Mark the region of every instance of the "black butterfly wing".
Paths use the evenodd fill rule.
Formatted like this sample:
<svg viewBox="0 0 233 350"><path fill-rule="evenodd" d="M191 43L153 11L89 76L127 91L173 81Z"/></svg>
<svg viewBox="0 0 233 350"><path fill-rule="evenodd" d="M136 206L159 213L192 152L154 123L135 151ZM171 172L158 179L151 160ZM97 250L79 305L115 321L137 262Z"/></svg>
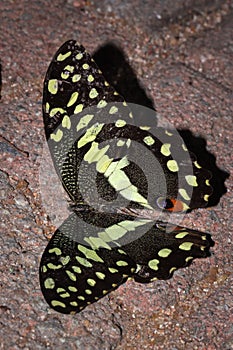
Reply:
<svg viewBox="0 0 233 350"><path fill-rule="evenodd" d="M204 258L210 255L209 250L213 243L209 234L201 233L197 231L173 226L158 222L154 224L152 220L138 218L134 219L130 216L119 214L115 215L107 214L94 214L88 210L79 214L72 213L55 233L45 250L41 259L40 274L41 289L48 304L58 312L67 313L77 313L90 304L100 299L126 281L129 277L133 277L136 282L146 283L161 279L167 279L171 277L175 270L188 266L196 258Z"/></svg>
<svg viewBox="0 0 233 350"><path fill-rule="evenodd" d="M183 142L170 131L136 124L130 111L124 100L105 80L95 63L82 46L72 40L65 43L54 56L45 78L43 100L43 115L46 135L56 171L73 204L74 212L57 230L46 248L41 260L40 273L41 289L49 305L59 312L72 313L78 312L120 285L130 276L139 282L149 282L155 279L168 279L175 269L188 265L192 259L207 256L212 242L208 234L177 227L168 233L166 229L167 225L159 222L117 213L114 209L101 212L102 208L100 204L102 199L111 205L113 200L118 196L124 200L117 203L130 208L149 208L158 207L170 211L180 211L205 206L212 190L209 184L210 174L199 166L194 156L189 154ZM138 165L127 158L129 150L139 158L135 145L140 144L156 158L165 182L161 185L160 174L156 177L153 171L148 177ZM110 153L112 143L114 152ZM93 171L96 171L96 176L92 176ZM98 204L96 209L94 202Z"/></svg>
<svg viewBox="0 0 233 350"><path fill-rule="evenodd" d="M177 269L189 266L194 259L199 258L205 258L210 256L210 249L214 244L209 234L193 230L178 226L157 222L148 232L137 241L126 247L124 247L125 252L130 255L133 260L137 261L137 267L134 276L135 282L146 283L161 279L163 280L171 278L173 274Z"/></svg>
<svg viewBox="0 0 233 350"><path fill-rule="evenodd" d="M108 128L112 129L111 124L109 127L104 125L103 120L115 115L114 101L120 104L124 118L130 120L129 111L123 99L107 82L99 69L89 54L85 51L84 47L72 40L65 43L58 51L55 55L48 69L44 82L43 105L43 116L46 136L56 171L64 187L72 201L77 202L84 202L79 189L79 183L80 179L78 179L79 169L84 157L90 149L97 136L101 133L98 139L108 138ZM116 134L119 133L119 128L115 128ZM113 131L111 131L112 138L114 136ZM98 152L98 146L95 151Z"/></svg>
<svg viewBox="0 0 233 350"><path fill-rule="evenodd" d="M109 217L105 222L110 226L98 227L99 220L93 225L84 221L73 212L66 220L55 233L44 252L41 260L40 273L40 282L42 291L46 300L50 306L59 312L66 313L76 313L80 311L88 305L100 299L126 281L128 277L132 275L136 268L134 261L125 253L117 243L114 243L114 233L108 235L108 228L114 225L114 231L118 228L117 223L120 219Z"/></svg>
<svg viewBox="0 0 233 350"><path fill-rule="evenodd" d="M43 104L43 115L46 135L55 167L63 185L70 197L75 202L85 201L80 193L78 176L80 165L88 151L98 152L99 142L122 139L126 142L133 140L149 150L159 162L166 179L166 190L154 195L155 199L161 197L158 203L154 200L152 207L157 205L160 207L166 198L171 199L170 205L163 208L173 210L178 196L178 203L175 210L180 211L206 206L208 198L212 191L208 181L211 176L209 172L199 166L194 156L189 154L181 138L174 133L163 129L135 125L133 116L123 99L106 81L100 70L91 57L82 46L71 40L64 44L55 55L48 69L44 83ZM121 158L130 150L126 147L118 146L114 150L114 158ZM129 174L128 178L133 177L135 170L133 166L126 168ZM90 135L97 145L97 150L92 150L93 142L87 142ZM118 119L126 124L118 128L114 123ZM140 189L140 180L134 185ZM158 183L157 190L161 187ZM95 187L92 185L88 184L89 187Z"/></svg>

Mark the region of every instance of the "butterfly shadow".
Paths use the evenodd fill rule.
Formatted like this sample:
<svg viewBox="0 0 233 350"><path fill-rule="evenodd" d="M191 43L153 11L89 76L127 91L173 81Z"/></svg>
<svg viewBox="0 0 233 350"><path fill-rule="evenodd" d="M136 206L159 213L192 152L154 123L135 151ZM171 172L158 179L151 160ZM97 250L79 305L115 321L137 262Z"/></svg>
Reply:
<svg viewBox="0 0 233 350"><path fill-rule="evenodd" d="M95 61L101 70L106 79L123 97L129 103L146 107L154 111L152 114L153 118L152 121L153 125L157 124L157 118L155 113L156 109L153 102L152 98L149 97L146 92L129 63L124 53L120 47L113 42L108 42L101 47L92 55ZM217 167L216 162L216 157L206 149L206 141L203 137L193 135L190 130L177 129L183 139L189 151L193 152L196 156L199 164L212 173L212 177L210 182L213 189L213 193L210 197L208 203L209 208L218 204L221 198L227 191L224 183L229 176L229 173ZM143 116L137 115L136 118L143 121Z"/></svg>

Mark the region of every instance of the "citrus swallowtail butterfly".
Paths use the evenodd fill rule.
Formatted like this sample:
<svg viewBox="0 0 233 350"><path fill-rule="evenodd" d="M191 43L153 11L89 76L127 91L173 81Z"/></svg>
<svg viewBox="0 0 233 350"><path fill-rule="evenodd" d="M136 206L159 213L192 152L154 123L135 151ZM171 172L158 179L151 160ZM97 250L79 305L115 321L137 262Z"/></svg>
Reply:
<svg viewBox="0 0 233 350"><path fill-rule="evenodd" d="M185 212L190 209L206 206L212 191L209 181L211 175L197 163L195 156L189 153L182 141L168 130L158 129L142 124L136 126L131 110L122 97L108 84L95 62L82 46L70 39L57 51L48 69L44 83L43 102L43 114L46 136L56 171L72 203L72 212L54 234L43 254L40 266L40 282L43 295L50 306L60 313L76 313L118 287L129 278L133 278L136 282L146 283L159 279L169 279L176 269L187 266L196 258L204 258L210 255L209 248L214 244L209 234L170 224L158 217L154 219L152 214L158 209L164 213L178 211ZM156 168L152 166L152 160L156 158ZM147 155L151 157L148 166ZM158 168L160 175L155 175ZM178 154L177 159L172 154Z"/></svg>

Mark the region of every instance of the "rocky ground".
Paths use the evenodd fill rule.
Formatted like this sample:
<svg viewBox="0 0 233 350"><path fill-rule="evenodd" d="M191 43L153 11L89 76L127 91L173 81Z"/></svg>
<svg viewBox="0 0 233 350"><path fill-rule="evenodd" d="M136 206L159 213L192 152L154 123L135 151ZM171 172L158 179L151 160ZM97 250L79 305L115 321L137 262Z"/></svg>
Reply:
<svg viewBox="0 0 233 350"><path fill-rule="evenodd" d="M233 131L232 127L233 35L232 27L233 3L228 0L202 1L198 0L130 1L86 1L64 0L12 1L2 0L0 4L1 18L1 75L2 79L0 109L1 118L0 135L1 162L0 181L1 209L1 331L1 349L79 349L83 350L112 349L220 350L233 350L233 328L232 209L233 205L230 193L232 189L232 147ZM184 218L184 226L210 232L215 242L211 258L197 261L187 269L178 271L171 280L142 285L129 281L114 292L74 316L59 314L49 308L41 294L38 278L38 268L41 255L54 229L51 216L42 204L41 191L39 178L42 153L45 143L41 106L43 81L49 62L60 45L70 38L78 39L95 56L99 63L105 63L101 54L115 43L125 58L120 62L119 72L123 72L117 82L120 92L134 102L145 103L156 108L158 118L166 118L180 130L185 130L186 137L203 156L203 162L207 164L207 158L212 165L217 193L210 208L195 210ZM127 66L128 87L125 80L121 81Z"/></svg>

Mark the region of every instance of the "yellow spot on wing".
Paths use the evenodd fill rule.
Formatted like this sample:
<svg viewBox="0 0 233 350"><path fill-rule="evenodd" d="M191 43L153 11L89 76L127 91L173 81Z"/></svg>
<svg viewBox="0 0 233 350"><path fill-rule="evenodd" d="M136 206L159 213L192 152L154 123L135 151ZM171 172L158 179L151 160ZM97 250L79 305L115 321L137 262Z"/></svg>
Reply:
<svg viewBox="0 0 233 350"><path fill-rule="evenodd" d="M51 303L52 306L54 307L59 306L63 308L67 307L66 306L65 304L61 302L56 300L52 300Z"/></svg>
<svg viewBox="0 0 233 350"><path fill-rule="evenodd" d="M77 145L79 149L88 143L94 141L96 137L103 127L105 125L102 123L97 123L95 124L87 130L85 134L81 137Z"/></svg>
<svg viewBox="0 0 233 350"><path fill-rule="evenodd" d="M110 175L108 179L109 183L113 186L116 191L119 191L130 186L131 184L131 183L128 177L125 173L124 171L120 170L116 170Z"/></svg>
<svg viewBox="0 0 233 350"><path fill-rule="evenodd" d="M97 105L97 108L102 108L106 106L107 104L108 103L104 100L100 100Z"/></svg>
<svg viewBox="0 0 233 350"><path fill-rule="evenodd" d="M109 267L108 270L112 273L117 273L119 271L117 269Z"/></svg>
<svg viewBox="0 0 233 350"><path fill-rule="evenodd" d="M188 251L190 250L193 244L192 242L186 242L182 243L179 247L179 249L183 250Z"/></svg>
<svg viewBox="0 0 233 350"><path fill-rule="evenodd" d="M51 79L50 81L49 79L48 86L48 91L52 94L56 94L58 90L58 80L56 79Z"/></svg>
<svg viewBox="0 0 233 350"><path fill-rule="evenodd" d="M78 303L75 301L73 301L69 303L71 304L69 305L74 306L78 306Z"/></svg>
<svg viewBox="0 0 233 350"><path fill-rule="evenodd" d="M98 235L100 238L106 242L110 242L118 239L125 235L126 232L133 231L138 227L144 225L144 224L149 222L150 221L146 219L142 219L140 220L134 221L126 220L122 221L117 224L112 225L107 228L102 232L99 232Z"/></svg>
<svg viewBox="0 0 233 350"><path fill-rule="evenodd" d="M67 293L60 294L60 297L65 298L70 297L70 294L66 292Z"/></svg>
<svg viewBox="0 0 233 350"><path fill-rule="evenodd" d="M112 106L109 111L109 114L114 114L118 112L118 108L116 106Z"/></svg>
<svg viewBox="0 0 233 350"><path fill-rule="evenodd" d="M47 272L47 268L44 264L41 268L41 270L44 274L45 273Z"/></svg>
<svg viewBox="0 0 233 350"><path fill-rule="evenodd" d="M86 289L85 292L85 293L89 295L93 293L92 292L90 289Z"/></svg>
<svg viewBox="0 0 233 350"><path fill-rule="evenodd" d="M192 258L194 257L190 256L186 258L185 261L188 262L194 259Z"/></svg>
<svg viewBox="0 0 233 350"><path fill-rule="evenodd" d="M181 232L176 235L175 238L180 239L181 239L188 235L188 232L184 231L185 232Z"/></svg>
<svg viewBox="0 0 233 350"><path fill-rule="evenodd" d="M168 169L172 172L177 172L179 169L179 167L176 161L174 160L169 160L167 163L167 165Z"/></svg>
<svg viewBox="0 0 233 350"><path fill-rule="evenodd" d="M92 264L85 258L81 258L83 257L76 256L76 260L82 265L86 267L92 267Z"/></svg>
<svg viewBox="0 0 233 350"><path fill-rule="evenodd" d="M56 265L52 263L48 263L47 266L48 268L52 270L56 270L62 268L62 265L61 264L57 265Z"/></svg>
<svg viewBox="0 0 233 350"><path fill-rule="evenodd" d="M60 257L59 261L61 262L63 266L67 265L69 263L70 259L71 259L69 255L65 256Z"/></svg>
<svg viewBox="0 0 233 350"><path fill-rule="evenodd" d="M122 221L117 224L125 228L129 231L135 230L135 228L143 225L151 221L147 219L141 219L136 221L126 220Z"/></svg>
<svg viewBox="0 0 233 350"><path fill-rule="evenodd" d="M150 130L150 127L148 126L140 126L140 129L143 130Z"/></svg>
<svg viewBox="0 0 233 350"><path fill-rule="evenodd" d="M130 147L131 143L131 139L127 139L126 144L128 148Z"/></svg>
<svg viewBox="0 0 233 350"><path fill-rule="evenodd" d="M74 272L79 274L83 272L82 271L80 267L76 266L72 266L72 269Z"/></svg>
<svg viewBox="0 0 233 350"><path fill-rule="evenodd" d="M68 289L72 292L77 292L78 291L76 287L70 286L68 286Z"/></svg>
<svg viewBox="0 0 233 350"><path fill-rule="evenodd" d="M46 101L45 108L45 112L48 113L49 113L50 108L50 104L47 102Z"/></svg>
<svg viewBox="0 0 233 350"><path fill-rule="evenodd" d="M79 104L75 107L74 114L76 114L80 113L83 109L84 105L83 107L83 104Z"/></svg>
<svg viewBox="0 0 233 350"><path fill-rule="evenodd" d="M190 186L196 187L198 186L197 181L197 179L195 175L186 175L185 178L187 182Z"/></svg>
<svg viewBox="0 0 233 350"><path fill-rule="evenodd" d="M202 167L197 163L199 162L195 161L194 164L196 167L196 168L200 169Z"/></svg>
<svg viewBox="0 0 233 350"><path fill-rule="evenodd" d="M63 118L62 123L62 127L65 128L70 129L71 127L71 123L70 119L68 115L65 115Z"/></svg>
<svg viewBox="0 0 233 350"><path fill-rule="evenodd" d="M66 70L72 73L73 73L75 67L70 65L68 65L64 68L64 72Z"/></svg>
<svg viewBox="0 0 233 350"><path fill-rule="evenodd" d="M116 121L115 124L116 127L124 127L126 125L126 121L124 120L119 119L119 120Z"/></svg>
<svg viewBox="0 0 233 350"><path fill-rule="evenodd" d="M44 287L47 289L53 289L55 286L55 281L51 278L47 278L44 282Z"/></svg>
<svg viewBox="0 0 233 350"><path fill-rule="evenodd" d="M95 251L79 244L78 247L79 251L83 253L87 259L90 259L97 262L102 262L102 263L104 262L101 257L99 257Z"/></svg>
<svg viewBox="0 0 233 350"><path fill-rule="evenodd" d="M85 154L84 159L84 160L90 164L90 163L94 162L98 162L102 156L106 153L110 146L108 145L107 145L101 149L98 148L98 146L99 144L95 142L92 142L91 147L87 153Z"/></svg>
<svg viewBox="0 0 233 350"><path fill-rule="evenodd" d="M148 264L149 267L154 270L157 271L158 269L159 260L155 259L151 260L150 260Z"/></svg>
<svg viewBox="0 0 233 350"><path fill-rule="evenodd" d="M125 167L130 164L127 158L127 156L122 157L119 161L115 161L111 163L111 164L107 170L104 175L106 176L104 177L109 177L113 172L124 168Z"/></svg>
<svg viewBox="0 0 233 350"><path fill-rule="evenodd" d="M123 146L125 143L126 142L122 140L118 140L117 145L119 147Z"/></svg>
<svg viewBox="0 0 233 350"><path fill-rule="evenodd" d="M95 116L92 114L88 114L84 116L83 116L80 120L76 128L77 131L81 130L81 129L86 127L93 118Z"/></svg>
<svg viewBox="0 0 233 350"><path fill-rule="evenodd" d="M126 252L120 249L118 249L118 252L121 254L126 255L128 254L124 253Z"/></svg>
<svg viewBox="0 0 233 350"><path fill-rule="evenodd" d="M120 260L116 262L116 265L119 266L127 266L128 264L126 261Z"/></svg>
<svg viewBox="0 0 233 350"><path fill-rule="evenodd" d="M72 94L68 103L67 102L67 107L69 107L73 105L75 102L76 104L76 102L78 98L78 94L79 96L78 92L76 92L72 93Z"/></svg>
<svg viewBox="0 0 233 350"><path fill-rule="evenodd" d="M98 93L96 89L94 88L92 88L89 93L89 97L92 99L96 98L98 95Z"/></svg>
<svg viewBox="0 0 233 350"><path fill-rule="evenodd" d="M61 255L62 253L60 249L56 247L49 249L49 253L52 254L50 253L55 253L57 255Z"/></svg>
<svg viewBox="0 0 233 350"><path fill-rule="evenodd" d="M102 232L99 232L98 235L100 238L107 242L111 242L112 241L117 240L123 236L124 236L127 231L126 229L116 224L113 225L107 228Z"/></svg>
<svg viewBox="0 0 233 350"><path fill-rule="evenodd" d="M103 248L111 250L111 247L104 241L100 238L98 237L85 237L84 240L90 245L92 249L96 250L100 248Z"/></svg>
<svg viewBox="0 0 233 350"><path fill-rule="evenodd" d="M124 158L122 158L120 161L112 163L111 164L107 170L104 175L109 178L108 179L109 183L113 186L116 191L120 191L120 194L125 198L139 203L149 208L151 208L148 204L147 200L143 196L138 193L138 190L136 186L132 185L128 177L123 170L119 170L125 166L126 166L124 162L123 161L121 165L121 160L122 162ZM125 158L127 162L128 165L128 162L127 158Z"/></svg>
<svg viewBox="0 0 233 350"><path fill-rule="evenodd" d="M68 79L70 75L70 72L66 71L61 73L61 77L64 81L64 79Z"/></svg>
<svg viewBox="0 0 233 350"><path fill-rule="evenodd" d="M51 118L52 117L58 113L61 113L62 114L67 112L62 108L53 108L50 112L49 114Z"/></svg>
<svg viewBox="0 0 233 350"><path fill-rule="evenodd" d="M50 138L56 142L58 142L62 139L63 133L63 131L59 129L55 132L57 133L52 133L50 136Z"/></svg>
<svg viewBox="0 0 233 350"><path fill-rule="evenodd" d="M87 281L88 284L93 287L94 285L95 287L96 281L94 279L88 278Z"/></svg>
<svg viewBox="0 0 233 350"><path fill-rule="evenodd" d="M143 197L143 196L138 193L138 190L136 186L132 185L131 186L127 188L120 191L120 194L125 198L132 201L139 203L145 207L149 209L153 209L148 203L147 199Z"/></svg>
<svg viewBox="0 0 233 350"><path fill-rule="evenodd" d="M79 74L74 74L72 78L72 82L74 82L74 83L79 81L81 79L81 75Z"/></svg>
<svg viewBox="0 0 233 350"><path fill-rule="evenodd" d="M172 251L172 250L168 248L164 248L162 249L158 252L158 254L159 256L165 258L169 256Z"/></svg>
<svg viewBox="0 0 233 350"><path fill-rule="evenodd" d="M77 279L75 274L68 270L65 271L68 276L72 281L76 281L76 279Z"/></svg>
<svg viewBox="0 0 233 350"><path fill-rule="evenodd" d="M170 274L174 272L174 271L178 269L176 267L172 267L169 271Z"/></svg>
<svg viewBox="0 0 233 350"><path fill-rule="evenodd" d="M151 136L147 136L143 139L144 143L145 143L149 146L153 145L155 142L155 141Z"/></svg>
<svg viewBox="0 0 233 350"><path fill-rule="evenodd" d="M103 174L106 172L111 163L113 159L108 157L109 156L105 155L97 162L96 169L97 171Z"/></svg>
<svg viewBox="0 0 233 350"><path fill-rule="evenodd" d="M180 188L179 191L180 195L186 200L190 200L191 199L186 190L182 188Z"/></svg>
<svg viewBox="0 0 233 350"><path fill-rule="evenodd" d="M96 276L100 279L102 279L102 280L106 277L104 273L99 272L95 272Z"/></svg>
<svg viewBox="0 0 233 350"><path fill-rule="evenodd" d="M93 82L94 80L93 74L92 76L90 73L90 76L89 74L87 78L88 82Z"/></svg>
<svg viewBox="0 0 233 350"><path fill-rule="evenodd" d="M79 53L74 57L78 60L82 59L83 55L82 53Z"/></svg>
<svg viewBox="0 0 233 350"><path fill-rule="evenodd" d="M89 65L86 63L84 63L83 66L82 66L84 70L85 70L89 69Z"/></svg>
<svg viewBox="0 0 233 350"><path fill-rule="evenodd" d="M158 280L158 278L156 277L154 277L150 279L150 282L153 282Z"/></svg>
<svg viewBox="0 0 233 350"><path fill-rule="evenodd" d="M161 148L161 153L165 156L169 156L171 153L170 149L171 145L172 144L166 143L162 145Z"/></svg>
<svg viewBox="0 0 233 350"><path fill-rule="evenodd" d="M64 54L60 53L57 57L57 61L63 61L71 55L71 51L69 51Z"/></svg>

